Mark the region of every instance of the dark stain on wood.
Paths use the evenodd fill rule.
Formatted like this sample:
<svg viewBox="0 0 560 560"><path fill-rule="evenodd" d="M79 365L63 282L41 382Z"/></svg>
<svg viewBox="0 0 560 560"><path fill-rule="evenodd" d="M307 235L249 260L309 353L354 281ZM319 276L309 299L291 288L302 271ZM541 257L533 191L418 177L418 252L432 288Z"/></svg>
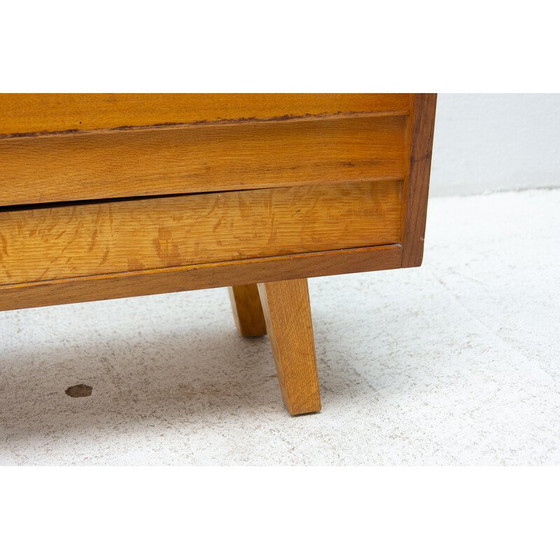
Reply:
<svg viewBox="0 0 560 560"><path fill-rule="evenodd" d="M168 122L143 125L126 125L110 128L56 130L52 131L47 130L39 131L0 134L0 140L48 136L105 133L128 131L140 131L149 129L168 128L180 128L210 126L221 126L245 124L255 124L272 123L286 121L321 120L335 118L353 118L377 116L405 116L409 112L400 110L387 110L389 111L320 113L312 114L288 114L263 118L253 117L245 117L234 119L203 120L187 122Z"/></svg>

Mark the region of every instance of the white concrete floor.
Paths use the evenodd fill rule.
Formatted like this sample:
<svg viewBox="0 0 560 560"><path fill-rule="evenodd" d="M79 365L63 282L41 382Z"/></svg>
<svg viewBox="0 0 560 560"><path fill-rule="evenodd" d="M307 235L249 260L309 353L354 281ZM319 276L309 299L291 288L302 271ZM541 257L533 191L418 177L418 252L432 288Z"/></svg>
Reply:
<svg viewBox="0 0 560 560"><path fill-rule="evenodd" d="M323 403L321 414L292 418L283 409L267 339L245 340L236 335L225 289L6 312L0 314L0 464L41 465L302 465L469 465L560 464L560 190L537 190L464 197L434 198L430 202L425 260L423 268L312 279L310 284ZM93 385L92 397L73 399L64 394L67 387L79 383Z"/></svg>

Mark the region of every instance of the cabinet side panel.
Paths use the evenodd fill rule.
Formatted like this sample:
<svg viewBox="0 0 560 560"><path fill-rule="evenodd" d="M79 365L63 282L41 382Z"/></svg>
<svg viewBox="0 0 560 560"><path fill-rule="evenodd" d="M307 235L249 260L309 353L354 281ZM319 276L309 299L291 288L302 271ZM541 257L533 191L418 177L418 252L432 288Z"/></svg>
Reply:
<svg viewBox="0 0 560 560"><path fill-rule="evenodd" d="M423 256L424 241L430 174L437 94L418 94L414 96L410 120L408 144L410 156L408 166L407 178L405 182L403 197L403 238L402 267L412 267L421 265Z"/></svg>

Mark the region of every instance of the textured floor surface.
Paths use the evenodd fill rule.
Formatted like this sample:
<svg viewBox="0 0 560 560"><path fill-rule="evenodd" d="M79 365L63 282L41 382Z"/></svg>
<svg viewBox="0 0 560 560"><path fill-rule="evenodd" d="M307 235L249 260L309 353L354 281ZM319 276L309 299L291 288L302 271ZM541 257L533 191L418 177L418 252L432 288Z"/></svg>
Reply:
<svg viewBox="0 0 560 560"><path fill-rule="evenodd" d="M323 404L323 413L292 419L283 409L267 339L245 340L236 335L225 289L51 307L0 313L0 464L191 465L349 465L353 464L412 465L469 465L560 464L560 190L539 190L464 197L435 198L430 201L426 254L423 268L312 279L310 285ZM70 398L64 389L80 382L94 387L90 398Z"/></svg>

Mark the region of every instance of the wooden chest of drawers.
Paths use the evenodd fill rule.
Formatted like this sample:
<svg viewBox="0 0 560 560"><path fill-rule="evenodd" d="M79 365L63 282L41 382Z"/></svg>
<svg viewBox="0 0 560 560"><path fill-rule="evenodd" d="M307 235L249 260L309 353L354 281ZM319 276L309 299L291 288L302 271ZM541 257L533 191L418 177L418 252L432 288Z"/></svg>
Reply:
<svg viewBox="0 0 560 560"><path fill-rule="evenodd" d="M285 403L292 414L319 411L320 405L306 277L420 265L422 258L435 106L434 94L0 94L0 310L224 286L230 286L236 319L243 335L257 336L269 331Z"/></svg>

